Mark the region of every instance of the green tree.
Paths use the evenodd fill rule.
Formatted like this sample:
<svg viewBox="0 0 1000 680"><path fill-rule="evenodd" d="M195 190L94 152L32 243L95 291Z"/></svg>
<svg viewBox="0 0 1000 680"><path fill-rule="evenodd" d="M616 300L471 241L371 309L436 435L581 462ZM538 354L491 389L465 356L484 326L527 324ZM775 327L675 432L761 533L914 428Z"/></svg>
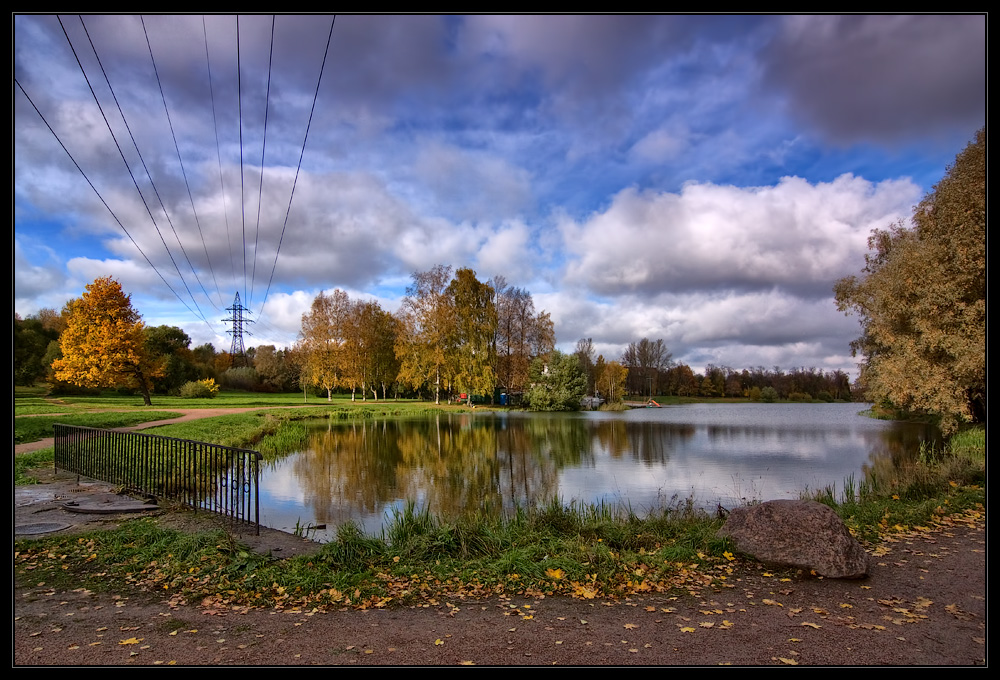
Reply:
<svg viewBox="0 0 1000 680"><path fill-rule="evenodd" d="M162 325L155 327L148 327L146 331L146 346L151 355L157 358L162 368L162 375L154 381L155 391L159 393L176 393L185 383L198 379L198 369L194 362L194 354L189 350L190 338L180 327Z"/></svg>
<svg viewBox="0 0 1000 680"><path fill-rule="evenodd" d="M587 383L586 376L575 354L564 354L554 349L547 360L541 357L534 360L531 365L530 376L531 385L526 394L529 409L537 411L558 411L579 410L586 391Z"/></svg>
<svg viewBox="0 0 1000 680"><path fill-rule="evenodd" d="M952 432L960 422L984 419L986 407L985 354L986 282L986 132L981 129L940 181L914 209L910 226L899 224L872 232L863 276L842 278L834 287L839 310L860 315L863 335L851 345L854 352L864 355L860 377L870 399L906 410L938 414L944 431Z"/></svg>
<svg viewBox="0 0 1000 680"><path fill-rule="evenodd" d="M161 375L161 367L147 347L145 327L138 312L132 307L130 296L124 293L119 283L110 277L102 277L87 285L83 297L69 301L66 307L67 326L59 338L63 356L52 363L56 379L87 387L109 387L122 386L139 390L146 406L151 405L150 395L153 379Z"/></svg>
<svg viewBox="0 0 1000 680"><path fill-rule="evenodd" d="M22 321L15 313L14 326L14 350L13 363L14 385L31 385L44 378L49 368L49 364L45 361L51 342L58 340L59 332L53 328L47 328L43 320L36 316L30 316Z"/></svg>

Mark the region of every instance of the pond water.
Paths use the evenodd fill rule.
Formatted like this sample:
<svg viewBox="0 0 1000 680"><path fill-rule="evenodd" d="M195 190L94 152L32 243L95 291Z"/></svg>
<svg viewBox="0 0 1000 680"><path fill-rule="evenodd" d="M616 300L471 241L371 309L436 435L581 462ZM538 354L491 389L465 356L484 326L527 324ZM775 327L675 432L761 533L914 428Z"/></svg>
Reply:
<svg viewBox="0 0 1000 680"><path fill-rule="evenodd" d="M922 441L939 441L937 429L924 425L875 420L858 415L864 404L742 404L697 404L612 413L592 412L549 414L514 412L443 413L419 418L370 419L355 421L316 421L307 448L264 465L261 477L261 520L264 525L289 531L297 526L327 525L310 535L321 541L335 538L337 525L353 520L369 533L378 534L386 518L412 501L438 515L451 516L475 509L507 513L515 507L544 503L551 499L629 507L638 513L691 498L700 508L733 507L746 501L799 497L803 491L833 485L840 491L846 478L861 479L864 468L879 460L913 456Z"/></svg>

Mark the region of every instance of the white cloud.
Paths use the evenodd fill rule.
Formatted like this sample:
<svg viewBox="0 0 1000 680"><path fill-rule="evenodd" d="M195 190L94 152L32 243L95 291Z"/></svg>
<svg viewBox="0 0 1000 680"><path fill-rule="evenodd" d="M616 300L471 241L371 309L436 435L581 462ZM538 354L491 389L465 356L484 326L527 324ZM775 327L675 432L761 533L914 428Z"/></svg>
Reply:
<svg viewBox="0 0 1000 680"><path fill-rule="evenodd" d="M618 294L630 291L657 292L692 289L767 288L776 285L827 292L835 279L859 268L871 229L884 226L907 215L920 190L909 180L888 181L875 184L850 175L843 175L832 182L812 184L797 177L784 178L777 186L742 188L709 184L688 184L677 194L626 189L619 193L606 210L581 223L565 222L562 226L566 249L576 256L567 269L567 282L576 285L584 285L601 294Z"/></svg>

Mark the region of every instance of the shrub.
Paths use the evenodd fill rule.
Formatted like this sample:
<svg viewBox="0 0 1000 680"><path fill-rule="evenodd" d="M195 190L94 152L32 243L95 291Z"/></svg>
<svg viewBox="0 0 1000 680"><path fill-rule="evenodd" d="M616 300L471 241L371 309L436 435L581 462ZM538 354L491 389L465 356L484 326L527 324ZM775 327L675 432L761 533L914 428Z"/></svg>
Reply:
<svg viewBox="0 0 1000 680"><path fill-rule="evenodd" d="M767 386L762 389L760 393L760 398L762 402L772 403L778 399L778 394L776 390L771 386Z"/></svg>
<svg viewBox="0 0 1000 680"><path fill-rule="evenodd" d="M750 400L756 402L761 401L762 392L760 388L754 385L749 391L748 396Z"/></svg>
<svg viewBox="0 0 1000 680"><path fill-rule="evenodd" d="M187 382L180 388L180 396L183 398L214 398L220 389L213 379L209 378L203 380Z"/></svg>
<svg viewBox="0 0 1000 680"><path fill-rule="evenodd" d="M220 382L228 388L249 391L254 391L258 387L259 381L259 377L255 369L248 367L237 367L226 370L220 377Z"/></svg>
<svg viewBox="0 0 1000 680"><path fill-rule="evenodd" d="M812 397L810 394L802 392L793 392L788 395L789 400L794 401L812 401Z"/></svg>
<svg viewBox="0 0 1000 680"><path fill-rule="evenodd" d="M823 390L818 393L816 398L822 401L830 403L834 401L834 397L827 391Z"/></svg>

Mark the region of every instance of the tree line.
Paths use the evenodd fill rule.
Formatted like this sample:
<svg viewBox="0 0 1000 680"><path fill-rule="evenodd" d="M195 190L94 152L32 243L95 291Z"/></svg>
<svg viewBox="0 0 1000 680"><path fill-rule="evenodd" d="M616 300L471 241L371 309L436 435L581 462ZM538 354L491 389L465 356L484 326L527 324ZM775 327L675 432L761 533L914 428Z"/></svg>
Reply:
<svg viewBox="0 0 1000 680"><path fill-rule="evenodd" d="M519 394L527 390L531 361L551 354L555 344L554 326L547 312L536 312L530 292L509 285L502 276L481 282L472 269L438 265L424 272L414 272L398 313L385 312L376 301L353 300L339 288L328 295L320 292L303 318L298 348L303 358L303 382L322 388L329 399L336 388L368 396L387 398L388 390L432 396L437 403L454 395L464 395L468 404L477 396L493 402L497 393Z"/></svg>
<svg viewBox="0 0 1000 680"><path fill-rule="evenodd" d="M798 400L853 400L850 377L845 371L837 370L824 372L814 368L799 367L786 371L777 366L768 369L762 366L740 369L709 364L702 373L696 373L689 365L672 361L672 354L662 339L652 340L645 338L629 343L619 358L609 361L595 352L591 337L578 340L574 353L586 375L587 393L612 402L622 400L627 396L634 399L654 398L660 396L749 398L755 400L765 398L773 389L774 398Z"/></svg>

